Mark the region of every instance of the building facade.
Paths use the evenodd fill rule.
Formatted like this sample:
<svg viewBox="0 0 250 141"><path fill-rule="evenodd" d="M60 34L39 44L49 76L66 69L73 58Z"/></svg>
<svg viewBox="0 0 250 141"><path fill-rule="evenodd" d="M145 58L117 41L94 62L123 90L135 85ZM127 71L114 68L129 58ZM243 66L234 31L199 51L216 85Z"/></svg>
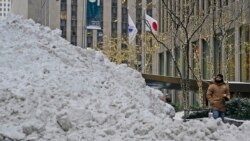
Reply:
<svg viewBox="0 0 250 141"><path fill-rule="evenodd" d="M199 67L202 79L211 80L215 74L223 73L228 81L250 82L250 54L249 46L250 36L249 28L250 20L248 15L250 14L249 7L249 0L244 0L240 1L234 0L206 0L208 1L200 0L193 1L171 0L165 0L165 5L160 1L161 9L159 14L160 20L160 32L168 34L172 36L167 44L171 49L170 53L165 47L161 47L157 52L153 65L154 74L178 77L173 60L174 58L181 67L183 73L185 72L183 64L185 58L182 51L183 45L174 44L174 33L176 30L176 25L171 16L171 12L172 12L185 21L185 14L186 11L192 11L190 18L197 19L195 23L190 22L189 27L186 29L192 34L192 28L199 24L197 20L206 17L205 22L201 25L202 32L196 32L189 42L190 48L188 55L189 55L190 67L194 69L199 65ZM190 71L190 78L194 78ZM189 4L194 1L193 5ZM196 62L198 58L200 62ZM181 46L178 49L177 46Z"/></svg>
<svg viewBox="0 0 250 141"><path fill-rule="evenodd" d="M7 16L8 12L9 13L11 5L11 1L9 0L0 0L0 18Z"/></svg>
<svg viewBox="0 0 250 141"><path fill-rule="evenodd" d="M187 76L187 69L189 69L188 78L193 79L200 78L204 80L211 80L217 73L222 73L227 81L246 82L250 82L250 20L248 15L250 14L250 0L165 0L163 1L159 1L159 13L160 33L165 34L166 39L164 40L165 48L162 44L155 54L153 62L153 74L174 77L180 77L175 65L178 65L183 76ZM183 103L183 99L181 91L173 90L163 90L171 95L173 102L179 104ZM190 92L189 98L188 100L190 105L195 105L199 103L199 97L197 92ZM200 26L202 26L196 31L195 29ZM188 54L188 58L184 55ZM188 61L189 66L186 65Z"/></svg>
<svg viewBox="0 0 250 141"><path fill-rule="evenodd" d="M156 0L98 0L100 4L100 20L101 30L87 29L86 22L87 0L12 0L13 4L12 8L12 12L16 14L20 14L24 15L24 17L33 19L37 22L50 27L53 29L58 28L62 30L62 37L66 39L71 42L71 44L83 47L97 48L103 45L105 39L109 40L114 38L121 40L122 37L128 36L128 15L129 13L136 26L138 30L137 36L135 41L134 39L135 48L141 48L143 44L142 45L141 35L144 34L144 14L145 12L149 15L158 21L158 1ZM118 48L126 47L126 45L122 43L118 43ZM137 62L143 61L143 55L139 55L138 59L141 60Z"/></svg>

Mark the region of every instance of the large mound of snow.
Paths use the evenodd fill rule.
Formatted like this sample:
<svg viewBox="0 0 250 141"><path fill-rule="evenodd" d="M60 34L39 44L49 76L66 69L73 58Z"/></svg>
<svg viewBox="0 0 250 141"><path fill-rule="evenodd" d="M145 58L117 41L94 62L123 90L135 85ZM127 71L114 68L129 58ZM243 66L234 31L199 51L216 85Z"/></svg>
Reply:
<svg viewBox="0 0 250 141"><path fill-rule="evenodd" d="M123 65L116 65L110 62L102 53L91 50L82 49L71 45L65 40L60 37L60 31L56 30L53 31L48 28L35 23L31 20L22 19L21 17L11 15L0 21L0 121L0 140L4 140L4 137L18 140L51 141L103 141L110 140L114 141L163 140L225 140L229 141L238 140L246 141L250 136L250 124L248 121L239 127L224 124L219 120L210 120L185 122L170 119L168 116L171 112L172 107L160 101L157 97L162 94L158 91L147 87L140 73Z"/></svg>

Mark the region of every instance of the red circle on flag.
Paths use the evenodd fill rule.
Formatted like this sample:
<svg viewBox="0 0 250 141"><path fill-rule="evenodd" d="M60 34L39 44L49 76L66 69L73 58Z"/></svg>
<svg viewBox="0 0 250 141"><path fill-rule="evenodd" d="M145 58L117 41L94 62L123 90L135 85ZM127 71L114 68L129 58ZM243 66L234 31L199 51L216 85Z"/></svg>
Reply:
<svg viewBox="0 0 250 141"><path fill-rule="evenodd" d="M152 23L152 28L155 30L153 31L157 31L158 27L157 23L155 22Z"/></svg>

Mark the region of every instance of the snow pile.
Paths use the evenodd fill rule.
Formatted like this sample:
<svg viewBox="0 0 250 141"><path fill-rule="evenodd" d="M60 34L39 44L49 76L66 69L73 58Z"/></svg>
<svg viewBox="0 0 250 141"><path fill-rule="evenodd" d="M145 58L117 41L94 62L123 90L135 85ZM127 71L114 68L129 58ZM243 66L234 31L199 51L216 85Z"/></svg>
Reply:
<svg viewBox="0 0 250 141"><path fill-rule="evenodd" d="M102 53L91 50L85 50L71 45L66 41L60 37L60 31L56 30L53 31L48 28L35 23L31 20L25 20L17 16L11 15L0 22L0 121L0 140L5 140L4 137L17 140L44 141L92 141L121 140L126 141L149 140L229 140L240 140L245 141L249 136L250 124L248 121L239 127L224 124L219 120L192 121L184 123L177 120L174 121L167 116L171 113L171 106L165 104L157 98L162 92L147 87L140 73L123 65L116 65L110 62Z"/></svg>

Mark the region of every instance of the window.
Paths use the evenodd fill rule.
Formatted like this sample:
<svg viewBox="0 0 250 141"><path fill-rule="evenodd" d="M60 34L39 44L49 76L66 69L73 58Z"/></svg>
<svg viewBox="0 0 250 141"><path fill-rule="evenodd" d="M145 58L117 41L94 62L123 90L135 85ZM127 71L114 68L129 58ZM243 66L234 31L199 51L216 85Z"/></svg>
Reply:
<svg viewBox="0 0 250 141"><path fill-rule="evenodd" d="M164 53L160 53L159 56L159 63L160 61L159 66L159 75L164 75Z"/></svg>
<svg viewBox="0 0 250 141"><path fill-rule="evenodd" d="M209 14L211 9L211 5L212 1L210 0L208 0L207 3L207 13Z"/></svg>
<svg viewBox="0 0 250 141"><path fill-rule="evenodd" d="M92 37L88 36L87 39L87 47L92 47L93 46L92 43Z"/></svg>
<svg viewBox="0 0 250 141"><path fill-rule="evenodd" d="M77 5L72 5L71 9L72 8L71 10L73 11L77 11Z"/></svg>
<svg viewBox="0 0 250 141"><path fill-rule="evenodd" d="M77 4L77 0L72 0L72 4Z"/></svg>
<svg viewBox="0 0 250 141"><path fill-rule="evenodd" d="M76 45L77 45L77 36L73 36L72 34L71 39L71 44Z"/></svg>
<svg viewBox="0 0 250 141"><path fill-rule="evenodd" d="M195 70L199 68L198 62L199 63L198 59L200 59L200 49L201 51L199 44L199 40L195 40L197 41L193 41L192 44L192 53L193 57L192 55L193 60L191 60L190 63L192 61L193 67L194 71Z"/></svg>
<svg viewBox="0 0 250 141"><path fill-rule="evenodd" d="M76 36L77 34L77 28L76 27L72 27L71 30L71 35Z"/></svg>
<svg viewBox="0 0 250 141"><path fill-rule="evenodd" d="M250 30L248 25L245 25L240 28L240 37L241 41L240 45L241 43L240 50L240 61L241 81L245 82L249 82L250 80L250 51L249 47L250 39L249 33L250 35Z"/></svg>
<svg viewBox="0 0 250 141"><path fill-rule="evenodd" d="M62 30L62 34L61 36L66 39L67 34L67 30L66 25L67 27L67 1L65 0L61 0L60 11L60 29Z"/></svg>
<svg viewBox="0 0 250 141"><path fill-rule="evenodd" d="M122 32L123 34L127 34L127 31L128 23L122 23Z"/></svg>
<svg viewBox="0 0 250 141"><path fill-rule="evenodd" d="M66 26L66 20L62 20L61 18L61 26Z"/></svg>
<svg viewBox="0 0 250 141"><path fill-rule="evenodd" d="M203 75L203 79L210 79L211 77L211 73L210 75L211 71L210 73L211 67L211 62L210 58L211 60L209 45L207 41L206 40L202 40L203 47L202 58Z"/></svg>
<svg viewBox="0 0 250 141"><path fill-rule="evenodd" d="M175 59L177 63L177 64L179 67L180 69L180 47L177 47L174 49L175 53ZM175 69L175 76L179 76L177 69Z"/></svg>
<svg viewBox="0 0 250 141"><path fill-rule="evenodd" d="M112 0L112 7L117 7L117 0Z"/></svg>
<svg viewBox="0 0 250 141"><path fill-rule="evenodd" d="M223 4L224 6L228 6L228 0L224 0Z"/></svg>
<svg viewBox="0 0 250 141"><path fill-rule="evenodd" d="M168 52L166 52L167 57L166 61L167 65L166 63L166 68L167 76L171 76L172 74L173 63L172 59L171 52L166 51Z"/></svg>
<svg viewBox="0 0 250 141"><path fill-rule="evenodd" d="M222 52L221 45L221 41L218 39L220 35L215 35L218 37L216 38L215 36L214 41L214 73L216 74L221 73L221 62L222 58L221 56Z"/></svg>
<svg viewBox="0 0 250 141"><path fill-rule="evenodd" d="M77 25L77 21L76 20L72 20L71 22L71 26L74 27L78 26Z"/></svg>
<svg viewBox="0 0 250 141"><path fill-rule="evenodd" d="M67 9L67 4L65 3L61 3L61 11L66 11Z"/></svg>
<svg viewBox="0 0 250 141"><path fill-rule="evenodd" d="M103 42L103 31L101 30L97 30L97 35L98 47L100 47L102 42Z"/></svg>
<svg viewBox="0 0 250 141"><path fill-rule="evenodd" d="M112 22L112 30L116 30L117 28L117 23L116 22Z"/></svg>
<svg viewBox="0 0 250 141"><path fill-rule="evenodd" d="M122 9L122 15L125 14L127 14L127 9L128 8L124 7Z"/></svg>

